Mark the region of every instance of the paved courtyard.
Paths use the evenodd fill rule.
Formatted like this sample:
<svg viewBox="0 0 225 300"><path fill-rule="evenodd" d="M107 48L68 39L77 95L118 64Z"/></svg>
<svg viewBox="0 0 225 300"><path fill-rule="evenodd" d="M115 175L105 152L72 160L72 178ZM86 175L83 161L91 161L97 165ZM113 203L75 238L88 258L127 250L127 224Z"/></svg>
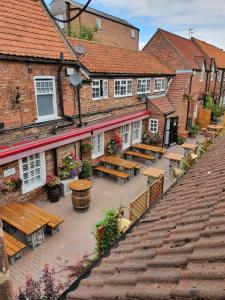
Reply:
<svg viewBox="0 0 225 300"><path fill-rule="evenodd" d="M146 188L147 178L142 175L138 175L124 185L117 184L116 181L108 177L101 178L95 177L91 178L93 185L91 192L91 206L88 212L81 214L75 212L72 207L71 196L65 198L61 198L58 203L40 202L39 205L43 207L48 212L56 214L62 217L65 221L62 226L60 232L53 236L46 236L46 242L41 245L34 251L28 248L24 252L22 259L18 260L14 265L10 267L14 290L16 295L19 287L23 287L26 279L27 275L32 274L33 278L37 278L40 274L43 267L46 262L50 267L54 267L60 280L63 284L68 281L69 272L64 267L74 265L86 254L90 254L94 252L95 244L95 240L92 233L95 223L99 221L102 217L103 211L112 208L118 210L120 206L129 206L129 203L139 195ZM169 161L163 157L151 166L163 169L168 171ZM168 153L171 152L183 154L183 150L180 146L176 145L168 149ZM164 189L165 191L173 182L166 177ZM198 139L199 141L203 138L199 135ZM191 141L195 142L196 138Z"/></svg>

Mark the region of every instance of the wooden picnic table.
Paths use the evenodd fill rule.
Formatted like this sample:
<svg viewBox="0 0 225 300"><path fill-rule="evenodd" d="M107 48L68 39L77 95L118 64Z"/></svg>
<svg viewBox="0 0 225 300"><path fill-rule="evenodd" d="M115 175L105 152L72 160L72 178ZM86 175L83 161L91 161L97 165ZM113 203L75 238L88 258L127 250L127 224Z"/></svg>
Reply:
<svg viewBox="0 0 225 300"><path fill-rule="evenodd" d="M138 164L137 162L134 162L123 159L116 156L104 156L100 158L100 161L104 163L110 164L127 169L131 169L135 168Z"/></svg>
<svg viewBox="0 0 225 300"><path fill-rule="evenodd" d="M223 128L223 126L219 125L215 125L211 124L207 127L209 131L210 132L214 132L217 136L219 133ZM212 138L213 140L213 137Z"/></svg>
<svg viewBox="0 0 225 300"><path fill-rule="evenodd" d="M162 154L166 153L167 150L165 148L156 146L149 145L141 143L138 143L131 146L134 148L140 150L148 151L162 155Z"/></svg>
<svg viewBox="0 0 225 300"><path fill-rule="evenodd" d="M44 233L44 227L47 223L39 218L30 215L25 211L21 210L20 204L9 204L2 207L1 208L1 217L4 222L11 226L20 231L24 234L25 238L25 242L34 249L45 240Z"/></svg>
<svg viewBox="0 0 225 300"><path fill-rule="evenodd" d="M180 154L174 153L169 153L164 156L166 157L164 158L169 159L169 174L172 175L173 175L173 172L174 168L180 169L180 163L183 159L184 157L185 156Z"/></svg>
<svg viewBox="0 0 225 300"><path fill-rule="evenodd" d="M180 146L183 148L184 148L184 155L187 156L198 147L197 146L196 144L188 143L184 143Z"/></svg>
<svg viewBox="0 0 225 300"><path fill-rule="evenodd" d="M141 174L148 177L147 184L150 185L154 182L155 179L159 179L160 177L165 176L166 172L167 171L155 168L149 168L145 170L141 173Z"/></svg>

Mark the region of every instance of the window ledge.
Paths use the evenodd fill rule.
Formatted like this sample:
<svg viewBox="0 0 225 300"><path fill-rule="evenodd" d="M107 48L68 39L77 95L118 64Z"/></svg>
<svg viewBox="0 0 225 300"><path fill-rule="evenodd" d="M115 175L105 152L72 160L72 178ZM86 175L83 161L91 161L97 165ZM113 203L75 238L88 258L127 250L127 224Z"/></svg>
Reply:
<svg viewBox="0 0 225 300"><path fill-rule="evenodd" d="M35 123L39 123L51 121L55 120L59 120L62 118L58 116L56 117L51 117L47 118L39 119L36 120Z"/></svg>

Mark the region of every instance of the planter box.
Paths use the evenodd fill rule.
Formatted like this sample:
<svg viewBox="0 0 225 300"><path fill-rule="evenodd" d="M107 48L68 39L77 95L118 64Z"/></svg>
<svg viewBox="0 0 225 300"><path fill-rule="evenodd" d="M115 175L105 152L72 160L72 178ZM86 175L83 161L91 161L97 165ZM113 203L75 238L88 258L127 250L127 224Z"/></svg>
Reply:
<svg viewBox="0 0 225 300"><path fill-rule="evenodd" d="M70 188L69 189L69 184L73 181L79 180L78 179L78 177L75 177L71 179L62 180L60 186L60 193L62 197L65 197L71 194L72 192Z"/></svg>
<svg viewBox="0 0 225 300"><path fill-rule="evenodd" d="M208 125L210 125L211 114L211 110L207 109L199 108L198 115L198 124L200 128L200 129L205 128L207 128Z"/></svg>

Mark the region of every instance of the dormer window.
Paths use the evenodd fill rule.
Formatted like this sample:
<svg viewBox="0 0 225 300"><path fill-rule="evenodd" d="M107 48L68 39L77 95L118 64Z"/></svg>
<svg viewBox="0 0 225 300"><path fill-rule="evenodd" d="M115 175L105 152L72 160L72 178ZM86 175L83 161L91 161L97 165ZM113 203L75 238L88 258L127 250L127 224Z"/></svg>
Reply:
<svg viewBox="0 0 225 300"><path fill-rule="evenodd" d="M200 81L203 81L204 80L205 70L205 64L203 64L202 67L200 77Z"/></svg>

